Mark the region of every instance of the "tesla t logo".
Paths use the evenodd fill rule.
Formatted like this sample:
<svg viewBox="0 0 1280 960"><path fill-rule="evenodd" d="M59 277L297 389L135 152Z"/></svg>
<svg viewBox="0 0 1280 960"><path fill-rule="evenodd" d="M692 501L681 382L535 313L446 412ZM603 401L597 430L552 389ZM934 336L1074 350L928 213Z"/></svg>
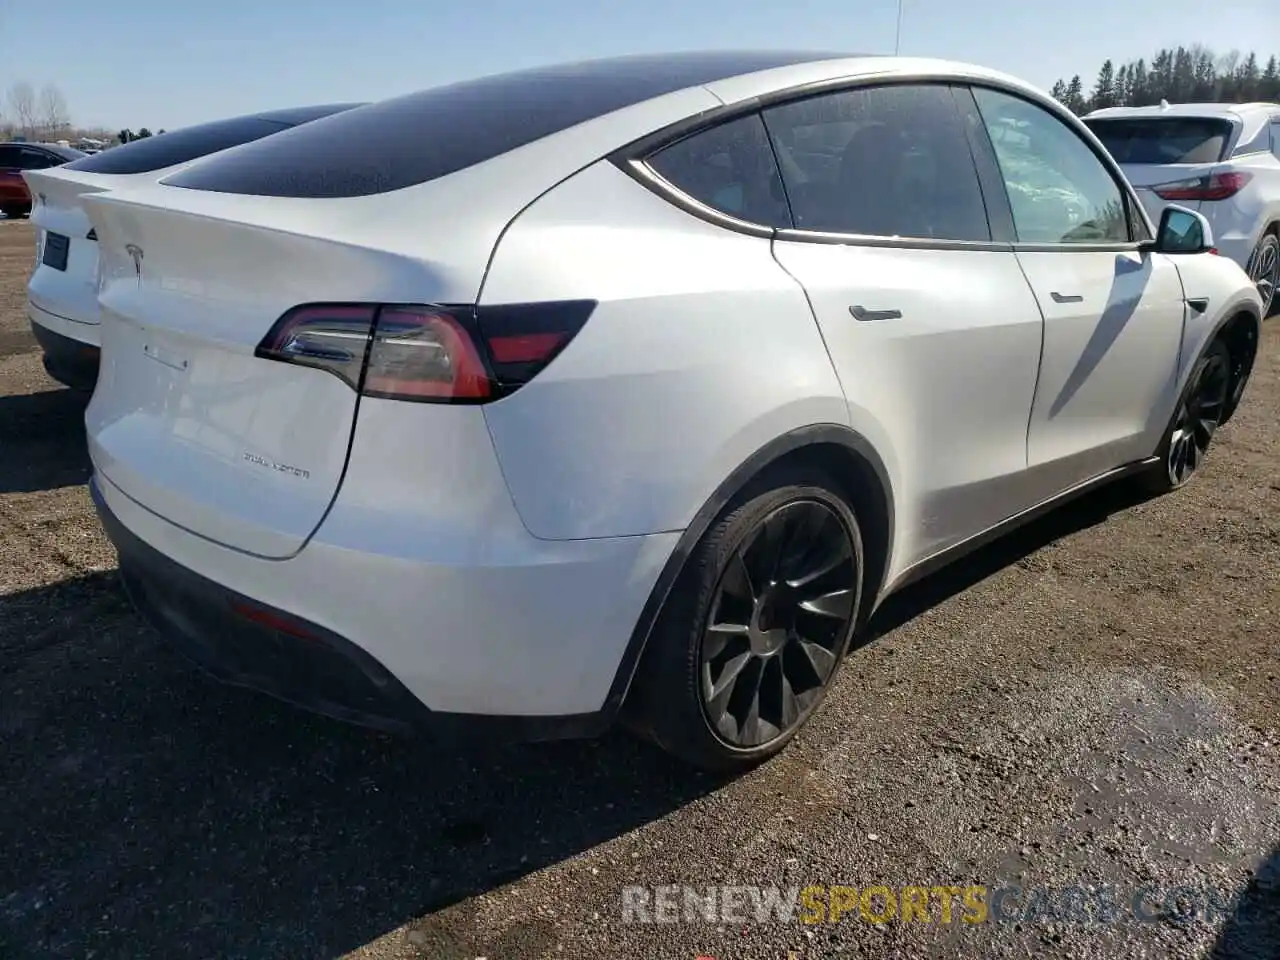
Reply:
<svg viewBox="0 0 1280 960"><path fill-rule="evenodd" d="M136 275L140 280L141 270L141 266L144 255L143 249L133 244L127 244L125 248L127 252L132 259Z"/></svg>

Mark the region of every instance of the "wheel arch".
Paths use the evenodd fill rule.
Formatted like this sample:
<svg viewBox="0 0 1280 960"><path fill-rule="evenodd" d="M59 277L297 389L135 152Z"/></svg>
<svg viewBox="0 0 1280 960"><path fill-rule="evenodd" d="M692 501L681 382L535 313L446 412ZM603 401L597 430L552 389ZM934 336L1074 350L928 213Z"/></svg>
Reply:
<svg viewBox="0 0 1280 960"><path fill-rule="evenodd" d="M1225 343L1231 357L1231 383L1229 389L1229 399L1221 424L1229 422L1239 405L1257 355L1261 331L1261 320L1255 312L1244 306L1224 312L1223 317L1205 340L1201 353L1213 343L1220 340Z"/></svg>
<svg viewBox="0 0 1280 960"><path fill-rule="evenodd" d="M832 423L806 426L789 431L759 448L726 477L693 517L664 566L635 625L602 710L611 720L623 706L663 606L698 542L716 519L731 509L748 488L784 464L808 463L827 470L849 498L858 519L864 542L863 606L858 620L865 621L883 597L893 543L895 515L893 487L882 457L866 438L846 426Z"/></svg>

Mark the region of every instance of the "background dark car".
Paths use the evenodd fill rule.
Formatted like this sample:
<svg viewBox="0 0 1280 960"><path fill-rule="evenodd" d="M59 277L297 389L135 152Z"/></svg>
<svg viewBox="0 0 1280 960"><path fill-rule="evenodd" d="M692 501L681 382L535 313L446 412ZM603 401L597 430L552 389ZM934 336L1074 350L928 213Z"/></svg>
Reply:
<svg viewBox="0 0 1280 960"><path fill-rule="evenodd" d="M87 156L83 151L50 143L0 143L0 212L10 219L26 216L31 210L31 196L26 183L22 176L22 171L44 169L57 166Z"/></svg>

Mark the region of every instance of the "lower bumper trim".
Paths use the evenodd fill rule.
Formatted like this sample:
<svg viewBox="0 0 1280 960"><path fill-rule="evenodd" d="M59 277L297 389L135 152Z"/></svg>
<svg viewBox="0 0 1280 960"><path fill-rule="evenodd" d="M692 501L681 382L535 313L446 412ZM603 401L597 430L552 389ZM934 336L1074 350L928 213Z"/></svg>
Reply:
<svg viewBox="0 0 1280 960"><path fill-rule="evenodd" d="M43 352L43 361L46 372L54 379L75 390L83 392L93 392L98 376L100 361L100 349L51 330L33 321L30 327Z"/></svg>
<svg viewBox="0 0 1280 960"><path fill-rule="evenodd" d="M391 733L427 736L444 741L521 742L595 737L610 727L611 712L557 716L506 716L448 713L430 710L365 649L325 628L231 590L183 566L148 545L124 526L105 502L95 477L90 482L90 493L102 523L118 554L120 574L126 593L140 615L197 667L219 681L264 693L301 708L339 720Z"/></svg>

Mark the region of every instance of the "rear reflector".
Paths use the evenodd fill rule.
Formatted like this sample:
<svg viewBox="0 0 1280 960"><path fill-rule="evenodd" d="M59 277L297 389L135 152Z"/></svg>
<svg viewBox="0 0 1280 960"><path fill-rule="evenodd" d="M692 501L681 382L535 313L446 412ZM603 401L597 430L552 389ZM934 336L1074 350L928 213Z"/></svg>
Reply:
<svg viewBox="0 0 1280 960"><path fill-rule="evenodd" d="M1172 201L1216 201L1230 198L1247 184L1251 178L1251 174L1240 172L1225 172L1203 177L1165 183L1150 188L1162 199Z"/></svg>
<svg viewBox="0 0 1280 960"><path fill-rule="evenodd" d="M256 357L325 370L367 396L420 402L483 403L512 393L543 369L578 332L595 307L595 301L564 301L484 307L428 305L305 304L289 311L279 319L256 350Z"/></svg>

